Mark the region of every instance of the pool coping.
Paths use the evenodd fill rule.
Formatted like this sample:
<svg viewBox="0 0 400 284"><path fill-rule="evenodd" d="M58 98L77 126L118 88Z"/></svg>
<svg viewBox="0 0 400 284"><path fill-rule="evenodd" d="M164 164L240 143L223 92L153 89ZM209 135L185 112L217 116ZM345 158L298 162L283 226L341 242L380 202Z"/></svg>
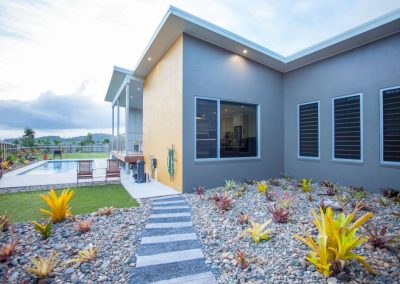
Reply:
<svg viewBox="0 0 400 284"><path fill-rule="evenodd" d="M12 172L16 172L18 172L14 175L22 175L27 172L34 170L34 169L39 167L44 164L49 162L53 163L60 162L68 162L87 161L94 161L94 159L61 159L63 160L56 159L52 160L48 159L50 160L43 160L25 167L19 169ZM24 170L23 171L19 171L20 170Z"/></svg>

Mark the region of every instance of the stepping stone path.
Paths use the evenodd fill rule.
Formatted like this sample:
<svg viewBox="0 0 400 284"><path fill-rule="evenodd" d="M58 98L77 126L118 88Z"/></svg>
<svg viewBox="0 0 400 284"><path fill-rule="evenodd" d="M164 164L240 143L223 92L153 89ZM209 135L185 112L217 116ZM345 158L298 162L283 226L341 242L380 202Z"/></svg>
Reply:
<svg viewBox="0 0 400 284"><path fill-rule="evenodd" d="M201 250L201 245L198 240L191 221L190 209L185 199L178 195L153 198L153 209L151 214L148 219L147 224L142 234L142 239L138 250L136 262L136 268L132 270L129 283L135 284L148 283L171 284L179 283L198 284L216 284L217 282L210 269L205 263L204 255Z"/></svg>

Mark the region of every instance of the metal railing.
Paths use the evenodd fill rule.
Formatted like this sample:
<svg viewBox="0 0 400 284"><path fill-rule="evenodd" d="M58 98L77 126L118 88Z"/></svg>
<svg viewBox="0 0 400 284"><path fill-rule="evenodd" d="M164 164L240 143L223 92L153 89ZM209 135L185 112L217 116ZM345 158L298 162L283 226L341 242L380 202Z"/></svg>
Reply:
<svg viewBox="0 0 400 284"><path fill-rule="evenodd" d="M121 134L119 135L115 135L112 139L111 146L112 144L112 151L118 152L122 154L126 152L126 147L125 134ZM130 140L128 146L128 152L131 153L142 153L143 151L143 142L139 140Z"/></svg>
<svg viewBox="0 0 400 284"><path fill-rule="evenodd" d="M86 153L108 153L112 150L110 144L101 144L83 145L85 146L79 145L36 145L32 147L24 147L19 145L1 142L0 143L0 158L3 158L5 161L10 154L15 154L19 151L30 151L34 150L40 153L44 153L46 152L50 154L57 150L61 151L63 153L79 153L77 152Z"/></svg>

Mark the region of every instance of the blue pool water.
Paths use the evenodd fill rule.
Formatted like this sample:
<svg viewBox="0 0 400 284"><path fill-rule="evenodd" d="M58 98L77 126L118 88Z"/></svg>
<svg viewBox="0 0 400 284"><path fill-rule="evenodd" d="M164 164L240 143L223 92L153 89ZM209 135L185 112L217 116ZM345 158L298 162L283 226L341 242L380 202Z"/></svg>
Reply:
<svg viewBox="0 0 400 284"><path fill-rule="evenodd" d="M67 160L69 161L49 161L34 168L21 173L18 175L32 175L51 174L75 172L76 172L77 168L77 161L71 160Z"/></svg>

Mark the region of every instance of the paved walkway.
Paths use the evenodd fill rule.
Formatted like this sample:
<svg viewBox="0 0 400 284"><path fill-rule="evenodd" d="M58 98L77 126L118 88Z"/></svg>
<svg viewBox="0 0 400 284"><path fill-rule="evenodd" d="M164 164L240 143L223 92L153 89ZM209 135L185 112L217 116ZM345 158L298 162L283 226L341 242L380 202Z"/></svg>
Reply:
<svg viewBox="0 0 400 284"><path fill-rule="evenodd" d="M137 255L136 268L133 270L128 282L133 284L150 283L170 284L181 283L198 284L202 283L213 284L217 283L210 269L206 266L204 257L201 250L201 246L193 229L191 220L190 209L186 201L179 195L172 196L153 198L153 210L144 229L140 246Z"/></svg>

